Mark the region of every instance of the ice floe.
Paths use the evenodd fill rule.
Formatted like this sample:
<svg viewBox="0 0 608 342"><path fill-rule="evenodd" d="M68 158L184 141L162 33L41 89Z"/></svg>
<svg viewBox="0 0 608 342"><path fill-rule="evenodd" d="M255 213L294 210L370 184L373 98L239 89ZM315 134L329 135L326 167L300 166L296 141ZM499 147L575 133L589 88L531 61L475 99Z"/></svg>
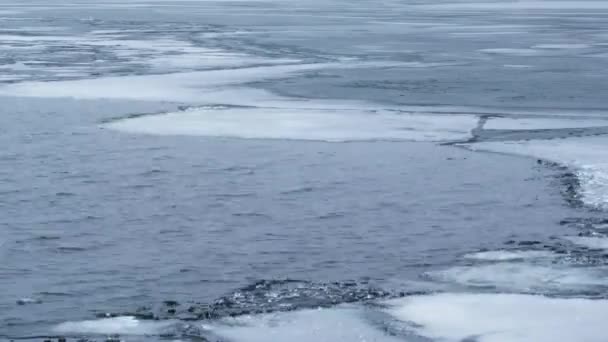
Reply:
<svg viewBox="0 0 608 342"><path fill-rule="evenodd" d="M130 316L117 317L92 320L69 322L62 323L54 327L54 331L58 333L66 334L70 333L75 334L97 334L108 335L112 334L129 335L139 335L158 334L168 327L174 324L172 321L142 321Z"/></svg>
<svg viewBox="0 0 608 342"><path fill-rule="evenodd" d="M518 342L540 342L571 341L602 342L606 340L605 325L605 318L608 313L608 301L604 300L550 298L542 296L514 294L488 294L447 293L441 294L417 296L389 301L388 313L409 326L417 334L426 338L443 341Z"/></svg>
<svg viewBox="0 0 608 342"><path fill-rule="evenodd" d="M476 116L456 115L424 115L397 113L390 111L367 111L355 108L338 110L330 108L310 109L287 108L283 109L271 108L208 108L194 109L181 112L145 116L115 121L105 125L105 127L126 132L162 135L186 135L216 137L230 137L260 139L277 139L314 140L335 142L371 140L443 141L469 138L471 128L475 126L477 120Z"/></svg>

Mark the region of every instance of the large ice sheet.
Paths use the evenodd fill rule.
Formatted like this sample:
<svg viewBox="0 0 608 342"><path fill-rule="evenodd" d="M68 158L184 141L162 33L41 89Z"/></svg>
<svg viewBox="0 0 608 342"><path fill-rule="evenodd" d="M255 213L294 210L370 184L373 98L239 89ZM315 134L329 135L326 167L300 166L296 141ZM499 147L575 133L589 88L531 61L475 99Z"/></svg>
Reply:
<svg viewBox="0 0 608 342"><path fill-rule="evenodd" d="M567 341L606 342L605 318L608 314L608 301L602 300L552 298L541 296L509 294L469 294L448 293L411 297L390 301L387 312L399 320L412 325L411 329L418 334L431 339L449 342L456 341L500 342L544 342Z"/></svg>
<svg viewBox="0 0 608 342"><path fill-rule="evenodd" d="M462 139L470 136L470 131L476 124L477 120L476 116L458 115L440 115L406 114L389 111L367 111L356 108L337 110L333 109L263 108L202 108L167 114L144 116L116 121L105 125L109 128L126 132L162 135L179 135L260 139L316 140L333 142L375 140L440 141Z"/></svg>
<svg viewBox="0 0 608 342"><path fill-rule="evenodd" d="M584 203L595 208L608 209L608 148L608 136L597 136L595 137L585 137L554 140L538 140L507 142L483 142L469 145L473 150L499 152L532 157L552 161L572 168L577 175L580 185L579 193Z"/></svg>
<svg viewBox="0 0 608 342"><path fill-rule="evenodd" d="M561 118L492 118L484 125L484 129L511 130L527 130L550 129L583 128L608 126L608 120L572 118L571 119Z"/></svg>
<svg viewBox="0 0 608 342"><path fill-rule="evenodd" d="M383 331L372 326L363 316L363 309L352 306L342 306L337 308L309 310L253 316L248 316L226 320L206 326L215 334L230 341L239 342L265 342L269 341L284 342L368 342L372 341L379 342L395 342L403 340L389 335Z"/></svg>
<svg viewBox="0 0 608 342"><path fill-rule="evenodd" d="M330 66L326 64L301 64L295 65L273 66L220 70L154 75L109 77L95 79L83 80L48 82L29 82L7 85L0 88L0 95L49 98L62 97L68 97L80 99L120 99L150 101L170 101L198 103L217 103L218 99L215 95L226 87L256 81L285 77L294 73L319 69Z"/></svg>

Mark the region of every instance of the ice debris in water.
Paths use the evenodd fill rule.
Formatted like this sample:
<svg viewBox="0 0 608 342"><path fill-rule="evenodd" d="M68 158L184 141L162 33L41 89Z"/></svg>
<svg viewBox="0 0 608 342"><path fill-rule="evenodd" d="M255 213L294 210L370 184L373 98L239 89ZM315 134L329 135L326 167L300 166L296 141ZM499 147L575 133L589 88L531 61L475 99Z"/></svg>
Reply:
<svg viewBox="0 0 608 342"><path fill-rule="evenodd" d="M19 305L37 304L41 304L43 300L39 299L29 298L21 298L16 301L16 303Z"/></svg>
<svg viewBox="0 0 608 342"><path fill-rule="evenodd" d="M363 284L352 282L317 283L290 279L282 280L262 280L241 288L217 299L211 303L180 303L173 301L166 301L160 308L141 308L134 312L111 314L103 314L99 317L131 316L141 319L178 319L184 321L194 321L199 320L283 311L290 311L311 308L331 307L337 304L359 302L401 295L405 295L405 293L396 294Z"/></svg>

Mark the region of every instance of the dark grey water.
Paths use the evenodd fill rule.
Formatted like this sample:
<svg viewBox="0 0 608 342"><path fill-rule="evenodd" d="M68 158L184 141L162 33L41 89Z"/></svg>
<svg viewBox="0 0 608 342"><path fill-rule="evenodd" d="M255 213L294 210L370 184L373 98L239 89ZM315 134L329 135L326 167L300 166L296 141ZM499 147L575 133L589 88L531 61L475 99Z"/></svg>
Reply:
<svg viewBox="0 0 608 342"><path fill-rule="evenodd" d="M474 3L298 1L273 2L241 1L19 2L1 1L0 10L0 339L44 339L47 335L101 340L116 334L127 340L206 339L228 341L554 341L555 326L567 327L563 341L605 341L600 317L608 312L605 209L608 202L608 182L604 135L608 125L605 73L608 61L607 6L600 1L568 2L549 1Z"/></svg>

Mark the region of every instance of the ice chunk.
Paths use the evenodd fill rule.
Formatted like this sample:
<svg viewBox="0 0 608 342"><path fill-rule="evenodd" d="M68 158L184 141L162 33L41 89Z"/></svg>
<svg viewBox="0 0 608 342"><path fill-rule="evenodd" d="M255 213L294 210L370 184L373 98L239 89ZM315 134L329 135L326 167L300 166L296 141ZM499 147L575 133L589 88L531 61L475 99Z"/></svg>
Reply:
<svg viewBox="0 0 608 342"><path fill-rule="evenodd" d="M96 334L100 334L107 335L111 334L132 335L140 335L157 334L175 323L171 321L142 321L130 316L117 317L94 320L61 323L52 329L57 333Z"/></svg>
<svg viewBox="0 0 608 342"><path fill-rule="evenodd" d="M412 324L411 329L420 335L433 340L450 341L509 342L544 342L567 341L601 342L606 341L605 318L608 313L608 301L604 300L550 298L542 296L510 294L465 294L447 293L431 295L410 297L390 301L387 312L399 320Z"/></svg>

